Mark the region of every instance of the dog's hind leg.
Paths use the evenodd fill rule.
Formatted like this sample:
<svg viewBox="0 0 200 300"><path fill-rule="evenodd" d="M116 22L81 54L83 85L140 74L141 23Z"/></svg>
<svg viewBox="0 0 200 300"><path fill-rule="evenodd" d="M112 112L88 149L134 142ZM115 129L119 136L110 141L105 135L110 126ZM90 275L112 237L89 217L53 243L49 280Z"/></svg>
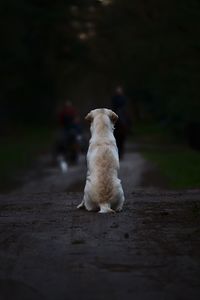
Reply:
<svg viewBox="0 0 200 300"><path fill-rule="evenodd" d="M118 212L122 211L123 206L125 199L124 194L122 188L118 196L118 200L116 204L115 203L115 208L114 208L116 212Z"/></svg>
<svg viewBox="0 0 200 300"><path fill-rule="evenodd" d="M122 211L123 205L123 203L119 203L115 210L117 211L115 212L119 212Z"/></svg>
<svg viewBox="0 0 200 300"><path fill-rule="evenodd" d="M98 211L98 207L96 203L91 201L92 200L87 199L84 204L86 209L89 211Z"/></svg>

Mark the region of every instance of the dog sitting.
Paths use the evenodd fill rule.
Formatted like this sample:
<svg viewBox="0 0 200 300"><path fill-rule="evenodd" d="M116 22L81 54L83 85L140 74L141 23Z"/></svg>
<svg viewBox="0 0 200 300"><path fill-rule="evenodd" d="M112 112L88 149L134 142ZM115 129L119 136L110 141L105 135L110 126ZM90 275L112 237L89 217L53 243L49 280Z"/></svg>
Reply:
<svg viewBox="0 0 200 300"><path fill-rule="evenodd" d="M89 143L89 147L87 155L87 163L88 169L83 201L79 204L77 208L81 208L85 207L88 211L95 211L99 210L100 213L108 213L121 211L124 203L124 195L120 180L118 179L119 161L118 151L113 133L114 129L114 125L118 118L118 116L113 111L104 108L92 110L85 119L91 123L91 138Z"/></svg>

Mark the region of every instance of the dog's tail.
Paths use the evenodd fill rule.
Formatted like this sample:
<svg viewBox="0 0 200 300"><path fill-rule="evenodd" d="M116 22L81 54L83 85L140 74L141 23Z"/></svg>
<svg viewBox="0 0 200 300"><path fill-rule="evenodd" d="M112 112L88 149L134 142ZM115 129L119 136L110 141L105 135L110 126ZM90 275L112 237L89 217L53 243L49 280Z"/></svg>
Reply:
<svg viewBox="0 0 200 300"><path fill-rule="evenodd" d="M100 204L100 209L99 213L115 213L115 212L112 208L111 210L110 203L100 203L99 206Z"/></svg>

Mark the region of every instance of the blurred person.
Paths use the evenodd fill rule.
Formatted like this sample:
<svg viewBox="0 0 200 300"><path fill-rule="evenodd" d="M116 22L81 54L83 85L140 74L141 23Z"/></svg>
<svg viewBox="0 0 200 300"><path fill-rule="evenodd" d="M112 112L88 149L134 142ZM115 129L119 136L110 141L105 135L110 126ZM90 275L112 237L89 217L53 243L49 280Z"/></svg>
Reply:
<svg viewBox="0 0 200 300"><path fill-rule="evenodd" d="M68 131L71 129L75 129L76 127L76 119L78 118L78 114L77 110L72 104L70 101L66 101L66 102L60 111L58 115L60 125L64 130Z"/></svg>
<svg viewBox="0 0 200 300"><path fill-rule="evenodd" d="M58 120L60 129L55 148L56 156L62 171L66 172L68 168L67 162L76 163L78 162L78 157L80 150L82 131L80 119L79 114L77 110L70 101L66 101L64 105L61 109L58 114Z"/></svg>
<svg viewBox="0 0 200 300"><path fill-rule="evenodd" d="M119 118L116 124L114 133L116 140L117 145L120 159L123 157L124 151L125 142L126 140L130 125L130 120L127 109L128 102L127 98L124 93L124 91L122 86L117 86L115 90L114 94L112 98L111 109L117 114Z"/></svg>

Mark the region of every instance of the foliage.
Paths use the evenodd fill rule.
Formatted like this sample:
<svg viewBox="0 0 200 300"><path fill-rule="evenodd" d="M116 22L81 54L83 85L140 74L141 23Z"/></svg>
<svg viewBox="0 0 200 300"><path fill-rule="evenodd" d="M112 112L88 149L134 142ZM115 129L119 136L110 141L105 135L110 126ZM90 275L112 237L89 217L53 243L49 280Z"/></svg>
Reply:
<svg viewBox="0 0 200 300"><path fill-rule="evenodd" d="M109 9L99 25L101 39L98 39L98 45L99 53L103 53L104 63L103 67L114 74L116 81L120 81L125 83L135 101L140 102L140 107L151 113L156 118L176 127L179 131L183 131L187 123L194 121L199 122L200 116L200 92L199 88L200 66L200 58L199 54L200 48L199 40L200 30L199 18L200 14L200 4L198 0L186 1L175 0L161 1L156 0L148 1L142 1L116 0L114 4Z"/></svg>
<svg viewBox="0 0 200 300"><path fill-rule="evenodd" d="M52 132L47 128L28 128L24 129L18 129L15 133L16 137L15 138L7 136L1 140L0 155L0 190L6 190L12 184L14 184L17 179L16 171L25 169L31 166L31 165L39 153L48 149L52 142Z"/></svg>
<svg viewBox="0 0 200 300"><path fill-rule="evenodd" d="M198 152L190 149L184 148L175 148L177 149L166 147L165 151L163 150L153 149L153 151L143 151L143 155L149 160L154 162L159 169L162 175L164 175L168 180L171 188L200 188L200 181L199 177L200 171L200 157Z"/></svg>
<svg viewBox="0 0 200 300"><path fill-rule="evenodd" d="M97 91L97 87L108 92L107 87L111 87L120 82L126 86L129 94L142 112L147 112L157 119L162 120L178 130L183 131L187 124L193 121L199 122L200 116L200 94L198 85L199 81L200 63L199 55L200 47L199 39L200 31L199 19L200 11L200 2L196 0L187 1L175 0L147 0L117 0L109 1L103 6L97 0L60 0L56 1L38 0L2 0L0 5L2 40L0 54L2 88L1 89L1 110L15 118L27 120L34 120L37 113L37 120L50 117L56 103L72 90L76 96L79 89L82 98L80 102L87 98L88 94L84 98L81 88L82 83L87 79L89 88Z"/></svg>
<svg viewBox="0 0 200 300"><path fill-rule="evenodd" d="M1 80L2 84L1 93L1 101L2 99L1 109L10 117L23 120L27 122L35 119L37 113L37 121L48 118L53 106L59 95L58 86L60 80L62 77L62 85L66 84L67 76L66 68L70 69L71 64L77 64L80 54L84 52L84 46L75 37L70 30L70 6L73 1L45 1L21 0L17 1L11 0L1 1L0 7L2 26L2 39L0 56L1 70Z"/></svg>

